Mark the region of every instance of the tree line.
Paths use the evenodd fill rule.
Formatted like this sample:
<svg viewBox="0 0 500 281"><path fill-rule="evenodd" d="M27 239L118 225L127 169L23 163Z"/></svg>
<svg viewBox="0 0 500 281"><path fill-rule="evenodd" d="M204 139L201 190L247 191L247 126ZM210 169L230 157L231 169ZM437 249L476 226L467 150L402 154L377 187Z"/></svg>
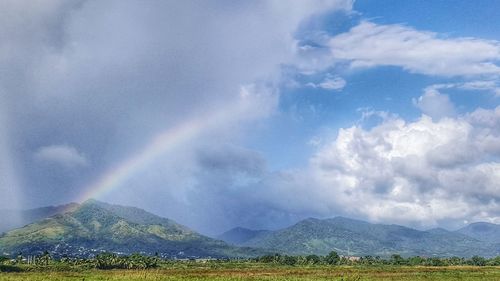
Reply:
<svg viewBox="0 0 500 281"><path fill-rule="evenodd" d="M325 256L312 255L302 256L295 256L276 254L262 256L255 259L253 261L264 263L269 263L292 266L297 265L379 265L412 266L458 266L462 265L481 266L500 266L500 256L492 258L486 258L478 256L474 256L469 258L457 257L428 257L414 256L405 258L398 254L394 254L387 258L382 258L378 256L368 256L358 257L340 256L337 252L333 251Z"/></svg>
<svg viewBox="0 0 500 281"><path fill-rule="evenodd" d="M67 269L77 267L87 269L91 269L92 268L105 270L112 269L147 269L159 267L158 266L161 260L158 256L149 256L138 254L134 254L126 256L122 256L112 253L102 253L93 258L78 258L64 257L56 260L51 257L49 253L45 252L44 254L40 255L26 257L20 254L16 258L12 259L4 257L0 257L0 271L16 271L15 266L19 269L42 268L46 267Z"/></svg>
<svg viewBox="0 0 500 281"><path fill-rule="evenodd" d="M256 263L287 266L299 266L318 265L329 266L356 265L375 266L379 265L402 266L461 266L465 265L476 266L500 266L500 256L493 258L486 258L478 256L474 256L469 258L457 257L424 257L416 256L403 258L401 255L395 254L387 258L369 256L357 257L340 256L337 252L333 251L324 256L314 255L295 256L278 254L271 254L249 259L186 259L182 260L168 259L161 259L158 255L152 256L137 254L122 256L112 253L102 253L92 258L75 258L65 257L58 259L53 259L48 252L35 256L24 256L20 254L15 258L0 257L0 272L4 271L17 271L50 268L51 269L71 270L75 268L108 270L111 269L148 269L185 263L194 263L201 262L215 264L242 263Z"/></svg>

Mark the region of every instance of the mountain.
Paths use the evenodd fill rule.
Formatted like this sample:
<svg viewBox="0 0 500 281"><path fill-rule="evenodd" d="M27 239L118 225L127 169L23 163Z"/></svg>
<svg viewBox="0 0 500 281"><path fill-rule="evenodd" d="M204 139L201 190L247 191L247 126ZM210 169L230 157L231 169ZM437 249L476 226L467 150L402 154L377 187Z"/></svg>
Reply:
<svg viewBox="0 0 500 281"><path fill-rule="evenodd" d="M330 219L319 219L309 218L289 227L256 237L241 244L246 246L262 248L290 254L313 254L324 255L333 250L344 255L364 256L369 255L385 257L395 253L407 256L419 255L424 256L462 256L466 257L474 255L489 256L499 255L500 251L499 245L486 243L465 235L440 229L428 231L421 231L397 225L372 224L367 222L340 217Z"/></svg>
<svg viewBox="0 0 500 281"><path fill-rule="evenodd" d="M94 200L89 200L84 203L34 209L21 212L23 221L32 223L20 228L9 231L0 235L0 255L21 253L26 254L37 254L47 250L55 257L66 256L89 257L105 251L127 254L136 252L153 255L157 253L163 257L246 257L260 255L270 252L277 252L287 254L313 254L324 255L333 250L344 255L364 256L369 255L386 257L396 253L405 256L461 256L466 257L477 255L489 257L500 255L499 225L484 223L475 223L456 231L450 231L440 228L423 231L397 225L372 224L367 222L340 217L329 219L308 218L289 227L274 231L262 230L254 230L238 227L221 234L217 240L204 236L172 220L160 217L138 208L107 204ZM3 217L1 221L8 221L8 212L0 213Z"/></svg>
<svg viewBox="0 0 500 281"><path fill-rule="evenodd" d="M490 223L482 222L478 222L476 223L472 223L467 226L456 231L457 232L474 238L481 241L500 244L500 225Z"/></svg>
<svg viewBox="0 0 500 281"><path fill-rule="evenodd" d="M75 203L70 203L70 204L55 206L50 206L44 207L25 210L0 210L0 217L2 218L0 221L0 233L17 228L21 227L26 225L37 221L41 219L50 217L60 213L72 210L79 205Z"/></svg>
<svg viewBox="0 0 500 281"><path fill-rule="evenodd" d="M263 253L256 250L231 246L222 241L209 238L171 220L157 216L137 208L113 205L93 200L89 200L71 210L38 221L21 228L7 232L0 237L0 254L5 253L11 254L21 252L25 254L33 254L40 253L46 250L59 257L63 255L85 257L92 256L100 252L106 251L127 254L137 252L152 255L157 253L163 257L214 257L253 256Z"/></svg>
<svg viewBox="0 0 500 281"><path fill-rule="evenodd" d="M238 227L236 227L221 234L221 235L217 236L217 238L226 242L235 245L239 245L243 244L248 241L267 234L271 232L272 231L266 230L254 230L246 228Z"/></svg>

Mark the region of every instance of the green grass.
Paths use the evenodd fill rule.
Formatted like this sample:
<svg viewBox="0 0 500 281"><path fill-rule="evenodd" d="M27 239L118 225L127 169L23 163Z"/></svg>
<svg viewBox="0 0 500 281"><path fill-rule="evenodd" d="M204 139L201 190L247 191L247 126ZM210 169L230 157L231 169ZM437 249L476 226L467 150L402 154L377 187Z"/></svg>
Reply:
<svg viewBox="0 0 500 281"><path fill-rule="evenodd" d="M222 281L235 280L341 280L348 281L363 280L367 281L374 280L476 280L500 280L500 267L473 267L469 266L451 267L394 267L390 266L372 267L330 267L324 266L296 267L254 265L240 265L236 267L215 267L201 264L194 266L187 266L183 268L177 266L147 270L119 270L101 271L97 270L77 271L41 271L14 273L0 273L0 281L7 281L30 280L36 281L49 280L77 280L81 281L114 280L216 280Z"/></svg>

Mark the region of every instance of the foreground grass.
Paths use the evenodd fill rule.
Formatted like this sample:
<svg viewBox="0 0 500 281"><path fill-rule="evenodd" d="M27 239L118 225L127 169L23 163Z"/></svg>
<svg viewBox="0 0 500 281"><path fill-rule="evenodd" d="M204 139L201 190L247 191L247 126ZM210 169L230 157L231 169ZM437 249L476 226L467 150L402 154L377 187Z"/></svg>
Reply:
<svg viewBox="0 0 500 281"><path fill-rule="evenodd" d="M83 280L87 281L108 280L212 280L300 280L342 280L346 281L393 280L490 280L500 280L500 267L471 267L467 266L451 267L393 267L389 266L375 267L276 267L257 266L234 268L214 268L201 266L197 267L177 268L179 267L145 270L115 270L107 271L91 270L74 272L70 271L44 271L13 273L0 273L0 281L7 281L30 280L36 281L47 280Z"/></svg>

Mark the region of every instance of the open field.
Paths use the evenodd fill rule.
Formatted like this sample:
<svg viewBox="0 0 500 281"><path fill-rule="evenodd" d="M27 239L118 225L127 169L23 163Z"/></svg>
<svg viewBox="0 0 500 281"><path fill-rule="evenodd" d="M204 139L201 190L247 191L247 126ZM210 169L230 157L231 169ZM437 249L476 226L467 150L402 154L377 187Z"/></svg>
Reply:
<svg viewBox="0 0 500 281"><path fill-rule="evenodd" d="M339 267L267 267L213 268L203 267L173 268L168 268L144 270L115 270L103 271L99 270L77 271L47 271L12 273L0 273L0 281L35 280L83 280L87 281L96 280L347 280L447 280L500 280L500 267L473 267L469 266L449 267L393 267L389 266L375 267L349 267L345 266Z"/></svg>

